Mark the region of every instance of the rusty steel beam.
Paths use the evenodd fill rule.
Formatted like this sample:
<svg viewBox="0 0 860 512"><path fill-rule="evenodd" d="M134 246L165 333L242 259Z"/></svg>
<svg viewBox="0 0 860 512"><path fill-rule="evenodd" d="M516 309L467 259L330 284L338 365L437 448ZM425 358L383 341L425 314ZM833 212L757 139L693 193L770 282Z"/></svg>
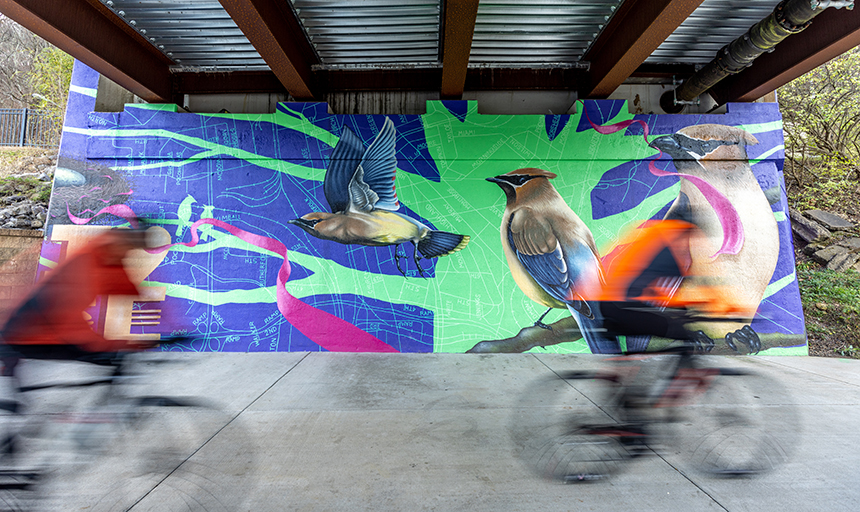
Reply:
<svg viewBox="0 0 860 512"><path fill-rule="evenodd" d="M0 0L0 12L21 25L138 96L149 102L173 102L171 78L169 67L171 61L157 51L140 36L120 27L103 11L86 0L64 0L60 2L47 2L43 0Z"/></svg>
<svg viewBox="0 0 860 512"><path fill-rule="evenodd" d="M219 0L221 4L252 44L289 93L295 100L315 100L311 66L319 63L289 3L285 1L277 2L270 0Z"/></svg>
<svg viewBox="0 0 860 512"><path fill-rule="evenodd" d="M444 34L442 42L443 63L441 90L440 94L443 99L458 99L462 96L467 76L467 72L478 7L478 0L462 0L457 2L450 1L444 2L444 12L443 16Z"/></svg>
<svg viewBox="0 0 860 512"><path fill-rule="evenodd" d="M810 26L800 33L787 38L778 45L773 52L761 55L752 66L736 75L726 78L708 91L718 104L755 101L805 73L836 57L860 44L860 10L828 9L816 16Z"/></svg>
<svg viewBox="0 0 860 512"><path fill-rule="evenodd" d="M593 45L582 58L591 63L590 76L590 85L580 92L580 97L595 98L606 98L633 73L658 46L701 4L703 0L625 0Z"/></svg>
<svg viewBox="0 0 860 512"><path fill-rule="evenodd" d="M569 68L484 68L469 68L466 79L465 89L471 91L504 90L580 90L587 85L587 71L583 69Z"/></svg>
<svg viewBox="0 0 860 512"><path fill-rule="evenodd" d="M687 63L642 63L630 76L630 78L664 78L669 79L667 83L671 83L672 77L684 79L694 74L696 70L695 64Z"/></svg>
<svg viewBox="0 0 860 512"><path fill-rule="evenodd" d="M177 72L173 74L174 82L174 90L176 94L223 94L236 93L240 94L255 93L270 93L287 94L288 92L272 71L224 71L222 72Z"/></svg>
<svg viewBox="0 0 860 512"><path fill-rule="evenodd" d="M434 84L439 84L443 71L438 68L404 68L402 69L368 70L328 70L322 69L314 71L314 79L320 91L325 93L347 91L436 91ZM515 90L567 90L574 89L586 83L587 75L585 70L570 68L482 68L468 68L463 89L470 91Z"/></svg>
<svg viewBox="0 0 860 512"><path fill-rule="evenodd" d="M319 69L313 71L313 81L319 94L336 92L411 91L434 91L442 76L441 67L373 70ZM468 70L464 90L474 91L511 90L567 90L587 84L587 73L584 69L564 68L473 68ZM286 89L271 71L232 71L228 72L177 72L173 74L175 94L252 93L287 93ZM667 72L660 76L673 76Z"/></svg>
<svg viewBox="0 0 860 512"><path fill-rule="evenodd" d="M442 69L437 68L413 68L374 70L319 69L314 72L315 82L320 90L327 93L345 91L437 91L442 75Z"/></svg>

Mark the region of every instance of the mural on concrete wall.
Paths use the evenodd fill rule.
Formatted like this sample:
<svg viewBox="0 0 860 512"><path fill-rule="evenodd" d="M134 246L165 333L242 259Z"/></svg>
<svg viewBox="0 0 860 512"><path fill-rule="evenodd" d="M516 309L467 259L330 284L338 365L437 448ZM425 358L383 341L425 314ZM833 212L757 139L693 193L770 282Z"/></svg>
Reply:
<svg viewBox="0 0 860 512"><path fill-rule="evenodd" d="M581 337L589 321L589 301L575 293L596 277L624 233L652 219L683 219L695 222L706 236L690 255L693 264L716 266L742 290L743 317L708 332L718 353L761 347L764 353L806 353L804 329L782 182L783 143L780 114L775 104L733 104L726 115L631 116L624 101L584 101L573 115L480 115L474 102L428 102L425 115L331 115L323 103L281 103L274 114L187 114L170 105L129 105L120 113L92 112L97 74L77 63L50 212L49 237L42 254L43 271L62 259L64 240L104 225L126 226L135 215L153 226L153 269L142 283L143 296L129 300L126 330L137 335L187 330L200 335L196 341L175 349L194 351L283 351L326 350L423 352L508 351L590 352L632 347L660 348L667 340Z"/></svg>

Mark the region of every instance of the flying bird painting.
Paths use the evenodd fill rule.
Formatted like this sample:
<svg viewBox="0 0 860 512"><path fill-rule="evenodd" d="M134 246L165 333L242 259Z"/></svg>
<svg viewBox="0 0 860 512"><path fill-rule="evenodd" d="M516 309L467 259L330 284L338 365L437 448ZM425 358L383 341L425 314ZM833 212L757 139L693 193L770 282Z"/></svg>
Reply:
<svg viewBox="0 0 860 512"><path fill-rule="evenodd" d="M425 276L419 260L448 255L465 248L471 237L432 229L417 220L397 212L400 208L395 186L397 160L395 153L396 130L392 121L386 117L383 127L373 142L365 149L363 142L349 127L344 126L342 135L331 156L331 161L324 178L324 194L332 212L312 212L290 222L314 237L339 243L372 246L395 246L395 262L401 274L406 275L400 263L399 245L405 242L413 243L413 260L420 274Z"/></svg>

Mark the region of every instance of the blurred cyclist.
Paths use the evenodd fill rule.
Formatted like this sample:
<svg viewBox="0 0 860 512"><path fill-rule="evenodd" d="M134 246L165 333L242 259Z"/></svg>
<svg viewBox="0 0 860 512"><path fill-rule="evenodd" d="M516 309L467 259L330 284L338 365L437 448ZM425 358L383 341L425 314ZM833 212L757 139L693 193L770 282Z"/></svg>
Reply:
<svg viewBox="0 0 860 512"><path fill-rule="evenodd" d="M129 251L146 246L144 232L139 230L113 229L94 239L85 247L49 273L46 278L39 282L23 302L14 309L1 332L3 346L1 352L4 364L3 376L13 376L19 359L52 359L85 361L100 364L108 364L117 351L146 348L139 341L109 340L93 330L84 317L85 311L99 295L138 295L138 288L130 281L122 262Z"/></svg>
<svg viewBox="0 0 860 512"><path fill-rule="evenodd" d="M713 286L717 276L691 276L690 242L699 230L694 224L680 220L661 220L648 222L628 235L604 260L605 282L597 300L607 335L627 335L627 352L640 352L646 349L651 336L680 340L692 340L708 351L713 345L713 341L700 331L690 331L687 326L695 317L699 319L731 313L719 300L718 286Z"/></svg>

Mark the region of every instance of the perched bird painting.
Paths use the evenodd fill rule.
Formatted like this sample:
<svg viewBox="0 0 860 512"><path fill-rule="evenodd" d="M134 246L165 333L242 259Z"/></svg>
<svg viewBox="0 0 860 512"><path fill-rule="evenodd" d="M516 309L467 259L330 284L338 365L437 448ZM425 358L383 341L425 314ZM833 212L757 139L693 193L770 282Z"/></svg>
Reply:
<svg viewBox="0 0 860 512"><path fill-rule="evenodd" d="M466 247L471 237L431 229L417 220L397 212L400 207L395 188L396 166L395 144L396 132L392 121L386 117L383 127L373 142L365 149L364 144L350 128L344 126L342 135L331 156L331 162L326 172L323 187L331 212L312 212L289 222L315 237L344 244L355 244L369 246L395 246L395 262L401 274L406 275L400 264L399 244L410 242L414 245L413 260L420 274L425 276L419 260L449 255Z"/></svg>
<svg viewBox="0 0 860 512"><path fill-rule="evenodd" d="M549 180L557 177L553 172L535 168L524 168L486 179L499 185L506 195L506 205L501 224L501 236L504 252L512 275L519 288L532 300L548 308L568 308L575 320L592 353L619 353L620 347L617 338L601 335L602 320L598 304L583 297L594 296L602 285L603 277L600 259L591 231L565 202ZM535 324L541 327L545 314Z"/></svg>
<svg viewBox="0 0 860 512"><path fill-rule="evenodd" d="M763 297L777 264L779 253L778 227L768 199L754 176L748 160L746 146L759 143L753 135L739 128L724 125L702 124L685 128L674 134L657 137L650 144L672 157L675 167L682 175L679 195L665 215L665 219L681 219L696 225L704 235L690 243L692 265L689 273L694 276L717 276L727 293L720 301L733 307L745 321L704 323L700 328L713 340L724 339L729 348L737 350L740 343L751 352L756 352L762 347L757 333L749 326ZM722 212L710 203L691 179L703 179L727 199L726 204L735 210L731 215L741 223L731 229L737 233L734 242L727 244ZM695 293L695 289L684 284L678 294ZM734 248L727 251L720 246Z"/></svg>

